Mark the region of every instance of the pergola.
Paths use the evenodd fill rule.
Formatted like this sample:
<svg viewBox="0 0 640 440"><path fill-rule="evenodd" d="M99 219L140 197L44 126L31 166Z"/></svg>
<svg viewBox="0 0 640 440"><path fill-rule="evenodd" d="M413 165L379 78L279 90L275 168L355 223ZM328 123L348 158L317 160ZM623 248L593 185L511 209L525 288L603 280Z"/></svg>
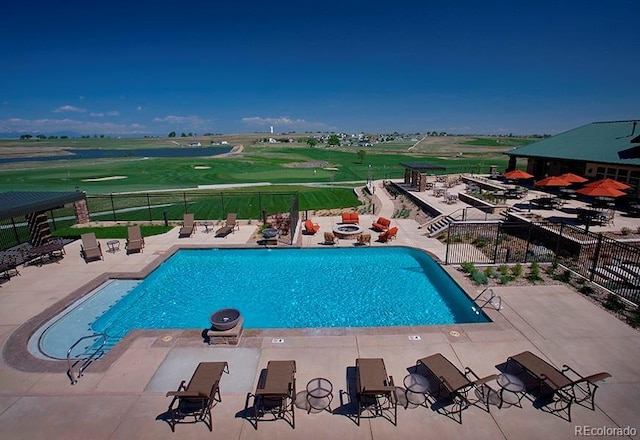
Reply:
<svg viewBox="0 0 640 440"><path fill-rule="evenodd" d="M404 183L411 186L417 186L419 192L425 191L426 187L426 173L436 171L446 171L446 167L436 164L428 162L405 162L399 164L405 169L404 174Z"/></svg>
<svg viewBox="0 0 640 440"><path fill-rule="evenodd" d="M29 228L29 234L32 244L38 245L47 240L49 233L48 219L46 212L73 203L76 216L78 223L86 223L89 219L85 193L78 191L59 192L41 191L13 191L0 193L0 222L5 223L9 228L4 227L0 237L12 230L14 235L10 240L0 240L0 248L5 248L4 242L22 241L18 232L18 226L15 219L25 215ZM19 223L25 221L20 219Z"/></svg>

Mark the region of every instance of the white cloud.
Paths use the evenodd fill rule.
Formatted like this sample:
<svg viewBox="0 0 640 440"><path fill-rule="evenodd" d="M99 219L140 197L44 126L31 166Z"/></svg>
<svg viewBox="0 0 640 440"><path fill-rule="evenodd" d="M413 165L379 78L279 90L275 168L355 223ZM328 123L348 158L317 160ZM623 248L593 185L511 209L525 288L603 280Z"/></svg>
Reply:
<svg viewBox="0 0 640 440"><path fill-rule="evenodd" d="M142 111L143 109L143 107L141 106L139 106L135 109L138 111Z"/></svg>
<svg viewBox="0 0 640 440"><path fill-rule="evenodd" d="M319 122L307 121L303 119L293 119L287 116L276 118L265 118L255 116L257 117L248 117L242 118L242 122L248 126L253 127L260 126L258 127L271 126L277 127L280 129L284 128L289 129L316 129L329 128L326 123Z"/></svg>
<svg viewBox="0 0 640 440"><path fill-rule="evenodd" d="M49 133L64 132L86 134L151 134L151 131L143 125L137 124L118 124L106 122L82 121L71 119L31 119L9 118L11 119L0 120L0 133L4 132L9 133L17 132L26 133Z"/></svg>
<svg viewBox="0 0 640 440"><path fill-rule="evenodd" d="M162 118L157 117L153 119L154 124L155 123L173 125L180 125L180 128L192 128L190 129L200 128L204 126L208 125L212 122L207 119L203 119L195 115L191 116L183 116L169 115Z"/></svg>
<svg viewBox="0 0 640 440"><path fill-rule="evenodd" d="M98 112L92 112L91 111L90 116L95 117L103 117L104 115L104 113Z"/></svg>
<svg viewBox="0 0 640 440"><path fill-rule="evenodd" d="M112 111L108 111L106 114L106 115L111 116L118 116L120 115L119 111L113 110Z"/></svg>
<svg viewBox="0 0 640 440"><path fill-rule="evenodd" d="M85 109L69 105L66 105L53 110L54 113L72 112L81 113L83 113L87 111Z"/></svg>

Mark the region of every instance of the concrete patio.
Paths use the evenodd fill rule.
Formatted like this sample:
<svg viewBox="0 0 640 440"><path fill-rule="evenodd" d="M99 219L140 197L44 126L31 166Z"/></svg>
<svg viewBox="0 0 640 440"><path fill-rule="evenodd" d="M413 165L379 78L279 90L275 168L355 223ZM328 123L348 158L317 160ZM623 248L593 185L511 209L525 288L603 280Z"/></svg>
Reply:
<svg viewBox="0 0 640 440"><path fill-rule="evenodd" d="M314 439L462 438L479 439L575 439L576 427L640 428L640 333L563 285L525 287L507 286L493 289L503 300L502 311L486 310L493 323L383 328L245 330L238 346L206 345L197 330L134 331L102 360L90 366L76 385L71 385L65 374L66 363L37 361L15 344L52 311L61 309L88 284L103 275L145 272L175 246L255 246L251 239L258 225L241 224L240 230L222 239L198 230L191 238L178 238L177 228L164 235L147 237L144 253L126 255L124 251L104 253L104 259L86 264L79 255L80 242L68 244L64 259L38 267L27 266L0 287L0 343L4 349L0 371L0 439L131 439L135 438ZM244 410L247 393L254 391L259 374L269 360L295 359L297 364L297 392L302 392L310 379L323 376L333 382L333 410L345 403L346 372L358 357L381 357L398 387L417 359L439 352L461 368L469 366L481 376L494 374L507 357L528 349L560 368L565 363L584 375L607 370L612 376L597 389L595 412L574 404L571 422L533 407L532 402L524 398L522 407L492 408L489 413L473 406L463 411L461 424L425 407L399 409L397 426L382 418L364 419L358 427L350 417L326 412L308 414L303 410L296 410L296 430L283 421L261 422L257 430L238 414ZM163 418L170 400L164 395L190 376L200 361L229 361L230 373L221 378L222 402L213 409L213 434L202 423L178 425L174 434ZM438 240L426 238L414 220L392 219L399 228L398 238L390 244L376 242L377 234L372 232L372 246L412 246L443 259L445 248ZM313 221L320 224L319 234L301 236L302 246L321 246L323 231L329 231L338 218L313 216ZM382 203L380 214L359 216L365 229L380 215L392 217L393 205L378 183L376 194ZM473 298L479 290L453 268L446 269ZM354 240L340 240L337 246L354 246Z"/></svg>

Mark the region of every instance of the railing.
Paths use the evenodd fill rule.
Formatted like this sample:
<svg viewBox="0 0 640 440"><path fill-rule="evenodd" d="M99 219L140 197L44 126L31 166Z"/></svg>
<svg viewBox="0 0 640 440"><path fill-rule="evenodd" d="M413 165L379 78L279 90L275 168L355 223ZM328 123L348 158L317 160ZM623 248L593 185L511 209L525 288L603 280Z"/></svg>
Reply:
<svg viewBox="0 0 640 440"><path fill-rule="evenodd" d="M78 378L83 376L84 370L95 360L104 354L103 348L107 341L108 336L104 333L95 333L95 334L84 336L79 339L68 349L67 356L68 369L67 373L72 385L76 383ZM85 339L89 339L91 338L101 338L101 343L96 348L97 341L95 341L91 344L84 353L92 347L96 347L95 349L92 353L88 353L88 356L75 359L71 359L71 354L74 348ZM78 372L77 378L73 370L79 363L80 365Z"/></svg>
<svg viewBox="0 0 640 440"><path fill-rule="evenodd" d="M487 305L491 305L494 309L498 311L502 309L501 301L501 297L495 294L495 293L491 287L484 289L481 293L474 298L474 302L480 306L480 309L484 309ZM487 291L490 292L489 298L482 298L483 302L482 304L478 304L476 301L482 297Z"/></svg>

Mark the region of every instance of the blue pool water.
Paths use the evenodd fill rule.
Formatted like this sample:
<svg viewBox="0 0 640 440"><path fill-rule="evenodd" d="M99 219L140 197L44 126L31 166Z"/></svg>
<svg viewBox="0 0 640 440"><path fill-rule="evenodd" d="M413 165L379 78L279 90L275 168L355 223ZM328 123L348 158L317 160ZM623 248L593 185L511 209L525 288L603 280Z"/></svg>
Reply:
<svg viewBox="0 0 640 440"><path fill-rule="evenodd" d="M106 286L64 314L40 336L40 349L51 357L60 357L60 348L46 348L53 345L64 346L64 353L81 336L95 332L106 332L112 343L121 339L132 329L190 328L201 329L210 326L209 317L214 311L224 308L238 308L244 316L244 328L370 327L375 326L399 326L486 322L486 316L472 308L473 304L455 282L424 252L408 248L394 247L372 248L303 249L232 249L180 250L142 281L112 280L112 287Z"/></svg>

